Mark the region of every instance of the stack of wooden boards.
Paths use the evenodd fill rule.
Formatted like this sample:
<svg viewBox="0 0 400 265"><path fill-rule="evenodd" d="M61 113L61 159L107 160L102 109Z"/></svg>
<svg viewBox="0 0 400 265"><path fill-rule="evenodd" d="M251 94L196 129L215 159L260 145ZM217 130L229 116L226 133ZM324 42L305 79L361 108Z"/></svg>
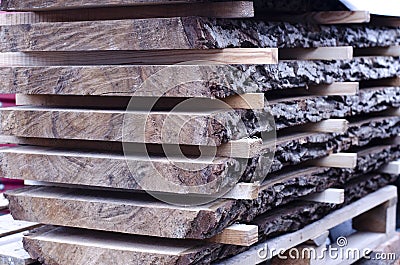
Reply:
<svg viewBox="0 0 400 265"><path fill-rule="evenodd" d="M368 12L347 12L335 1L289 1L258 0L254 2L170 1L144 1L38 0L2 0L3 10L24 12L0 14L0 68L1 93L16 93L17 107L1 109L1 142L20 145L0 150L1 168L3 176L36 182L40 185L6 193L14 219L46 224L23 238L24 246L31 257L45 264L257 264L271 258L279 265L289 261L259 253L265 247L286 250L311 244L318 249L323 245L330 229L351 218L357 232L349 237L349 247L375 247L395 237L396 188L387 185L399 176L400 134L400 26L395 18L370 17ZM221 192L222 197L206 204L186 207L162 202L143 192L143 181L158 175L181 187L174 191L184 198L192 186L214 185L211 190ZM179 148L190 160L173 159L163 152L161 144ZM212 161L195 159L204 150L218 154ZM168 193L172 191L154 182L149 184L152 192ZM170 112L173 108L189 99L193 108ZM276 148L261 138L265 133L276 136ZM287 15L288 7L302 5L302 14ZM236 180L228 193L222 192L225 180ZM142 87L154 75L159 75L155 86ZM138 150L135 154L124 155L126 143ZM155 97L158 104L148 113L144 110ZM198 189L197 197L209 195L211 189ZM217 99L225 103L224 108L211 109ZM147 121L145 133L136 128ZM343 260L325 260L333 264L342 264ZM237 179L233 177L237 171L244 172ZM138 105L129 106L132 96ZM200 170L181 169L186 168L201 166ZM175 127L184 127L177 135ZM143 143L150 157L142 151ZM268 156L275 149L273 157Z"/></svg>

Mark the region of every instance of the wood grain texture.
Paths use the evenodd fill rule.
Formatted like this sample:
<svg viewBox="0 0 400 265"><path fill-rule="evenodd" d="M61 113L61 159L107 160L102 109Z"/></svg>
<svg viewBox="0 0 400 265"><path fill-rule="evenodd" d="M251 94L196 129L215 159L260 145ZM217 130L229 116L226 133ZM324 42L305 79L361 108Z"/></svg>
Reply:
<svg viewBox="0 0 400 265"><path fill-rule="evenodd" d="M225 158L218 158L212 162L206 161L202 162L190 160L186 165L182 160L170 158L152 157L148 159L141 155L125 157L121 154L112 154L108 153L58 150L50 148L30 147L15 147L2 150L2 171L9 176L17 172L27 180L32 180L70 184L140 190L144 189L136 182L140 179L143 186L144 177L153 176L180 186L172 190L176 193L186 194L194 191L193 186L198 186L195 191L206 195L221 191L226 184L222 179L234 181L234 170L244 170L247 166L247 160L243 161ZM155 183L147 183L146 188L155 191L171 192L171 187ZM24 163L22 158L28 159L30 163ZM43 165L37 168L38 164ZM16 162L23 162L22 164Z"/></svg>
<svg viewBox="0 0 400 265"><path fill-rule="evenodd" d="M282 60L349 60L353 58L353 47L347 46L345 47L329 47L307 48L297 48L283 49L279 49L279 59Z"/></svg>
<svg viewBox="0 0 400 265"><path fill-rule="evenodd" d="M124 6L137 5L162 4L185 3L191 3L204 2L204 0L114 0L108 1L82 0L69 0L65 1L61 0L55 0L43 2L42 0L30 0L26 1L12 0L4 0L1 4L2 10L24 10L22 11L31 10L36 11L46 9L69 9L76 8L95 7Z"/></svg>
<svg viewBox="0 0 400 265"><path fill-rule="evenodd" d="M226 110L187 112L157 112L133 111L74 109L27 107L14 107L1 110L1 134L14 136L65 139L99 140L106 141L118 141L144 143L156 143L218 146L230 140L240 140L261 131L270 131L272 127L268 120L261 119L269 113L263 110L258 111ZM256 126L248 127L253 122L257 122Z"/></svg>
<svg viewBox="0 0 400 265"><path fill-rule="evenodd" d="M236 94L250 93L304 87L319 84L329 84L334 82L371 80L395 77L400 74L400 61L393 57L357 57L350 61L342 60L333 62L319 61L282 61L277 65L245 65L232 67L217 65L210 66L182 65L171 66L125 65L69 66L68 58L63 59L58 66L40 66L40 54L33 55L25 53L29 58L27 65L21 64L12 66L14 62L5 60L4 53L0 53L0 62L4 62L0 70L1 94L48 94L67 95L140 96L201 97L213 97L222 98ZM181 81L173 86L170 82L165 83L168 78L163 78L164 82L161 87L147 87L146 91L140 88L147 79L160 71L165 75L174 76ZM198 81L187 83L194 75ZM87 64L87 59L80 63ZM227 85L228 80L236 80L231 82ZM103 65L110 62L103 61Z"/></svg>
<svg viewBox="0 0 400 265"><path fill-rule="evenodd" d="M149 5L116 7L81 9L71 9L36 12L18 12L0 13L0 25L7 25L30 24L45 22L60 22L83 21L106 20L131 19L156 18L192 16L198 16L220 18L233 18L254 17L254 12L253 3L249 1L215 2L202 2L197 2L187 3L165 4Z"/></svg>

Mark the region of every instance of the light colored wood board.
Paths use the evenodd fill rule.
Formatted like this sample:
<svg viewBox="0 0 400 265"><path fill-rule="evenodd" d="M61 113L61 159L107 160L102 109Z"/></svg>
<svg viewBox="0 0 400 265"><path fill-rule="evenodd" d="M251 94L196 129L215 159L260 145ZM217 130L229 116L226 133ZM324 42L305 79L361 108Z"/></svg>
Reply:
<svg viewBox="0 0 400 265"><path fill-rule="evenodd" d="M60 265L75 264L129 264L137 262L145 264L150 260L155 260L155 264L178 264L182 261L194 259L197 254L206 251L207 247L198 242L187 240L176 240L172 241L164 238L143 237L113 233L108 233L97 231L60 227L36 232L25 236L24 241L34 253L38 253L33 248L37 248L43 256L50 257L52 261Z"/></svg>
<svg viewBox="0 0 400 265"><path fill-rule="evenodd" d="M285 131L311 132L315 132L332 133L344 133L348 130L349 122L345 119L328 119L318 122L314 123L310 123L299 126L289 128Z"/></svg>
<svg viewBox="0 0 400 265"><path fill-rule="evenodd" d="M154 18L180 17L191 16L198 16L220 18L241 18L254 16L254 9L252 1L233 1L229 2L208 2L171 4L139 6L131 7L127 6L123 7L94 8L88 9L70 9L59 11L27 12L0 13L0 26L8 25L31 24L45 22L60 22L83 21L108 20L133 19Z"/></svg>
<svg viewBox="0 0 400 265"><path fill-rule="evenodd" d="M311 161L310 162L311 165L318 166L326 167L343 168L355 168L357 164L357 153L335 153L323 158Z"/></svg>
<svg viewBox="0 0 400 265"><path fill-rule="evenodd" d="M379 172L383 173L396 175L400 175L400 160L396 160L398 161L394 161L390 162L379 169Z"/></svg>
<svg viewBox="0 0 400 265"><path fill-rule="evenodd" d="M206 195L228 192L227 186L219 181L212 181L216 179L234 178L230 173L233 168L243 171L247 164L231 158L217 158L212 161L200 160L190 160L186 165L183 160L172 157L167 158L155 156L148 157L141 155L130 155L126 157L122 154L100 152L96 151L88 152L36 147L24 147L20 146L0 149L2 161L1 170L5 177L48 182L99 187L135 190L144 190L159 192L171 192L185 194L192 193ZM154 178L159 179L158 183L152 182ZM137 183L139 179L141 186Z"/></svg>
<svg viewBox="0 0 400 265"><path fill-rule="evenodd" d="M204 0L107 0L109 1L101 0L57 0L50 2L44 2L41 0L29 0L25 1L15 0L3 0L1 6L3 10L14 11L27 11L32 10L32 11L55 10L76 9L83 8L100 7L123 6L129 6L152 5L168 4L181 3L193 3L204 2Z"/></svg>
<svg viewBox="0 0 400 265"><path fill-rule="evenodd" d="M301 200L317 202L324 203L338 204L342 204L344 201L344 195L345 197L344 189L340 189L330 188L322 192L306 196L306 197L301 198Z"/></svg>
<svg viewBox="0 0 400 265"><path fill-rule="evenodd" d="M399 17L387 16L379 16L373 15L371 18L371 24L379 26L385 26L396 27L400 27L400 19Z"/></svg>
<svg viewBox="0 0 400 265"><path fill-rule="evenodd" d="M9 214L4 215L0 216L0 237L4 237L9 235L14 234L32 229L39 226L39 224L35 223L22 221L14 220L13 217Z"/></svg>
<svg viewBox="0 0 400 265"><path fill-rule="evenodd" d="M387 201L397 197L397 190L395 186L387 186L377 191L372 193L357 201L338 210L337 210L323 218L297 231L268 240L265 242L252 246L249 250L227 260L217 263L218 265L224 265L260 264L268 259L259 255L261 249L266 249L266 245L270 249L283 249L287 250L303 243L312 238L319 236L327 230L332 228L365 212Z"/></svg>
<svg viewBox="0 0 400 265"><path fill-rule="evenodd" d="M116 97L92 96L77 96L55 95L36 95L16 94L16 105L45 106L83 107L98 108L126 108L128 105L131 97ZM248 109L265 109L265 98L263 93L246 93L239 95L234 95L221 99L221 108ZM211 106L216 106L215 102L219 99L197 98L190 98L191 102L196 105L201 105L202 103L204 107ZM140 97L140 104L142 105L135 106L135 109L148 109L149 104L153 105L155 101L155 98L145 97ZM167 97L158 100L162 101L161 106L172 109L177 103L178 105L180 101L175 98L171 99ZM225 106L222 102L226 103L229 106Z"/></svg>
<svg viewBox="0 0 400 265"><path fill-rule="evenodd" d="M250 246L258 242L258 226L254 225L235 224L225 229L222 233L217 235L212 238L206 241L217 243L244 246Z"/></svg>
<svg viewBox="0 0 400 265"><path fill-rule="evenodd" d="M0 193L0 210L8 209L8 205L9 203L7 199L6 200L3 194L4 193Z"/></svg>
<svg viewBox="0 0 400 265"><path fill-rule="evenodd" d="M205 239L206 236L201 233L202 229L198 228L199 232L193 231L193 226L202 224L212 226L213 219L216 223L219 213L220 207L231 204L230 201L222 200L200 206L182 207L158 201L145 194L138 194L134 196L127 194L117 196L117 191L104 197L102 192L52 187L38 187L32 186L24 190L7 192L13 216L19 219L30 220L35 219L47 224L57 225L131 234L172 238L199 239ZM253 227L244 227L235 225L232 227L226 226L221 235L211 239L215 242L219 239L226 244L248 245L258 239Z"/></svg>
<svg viewBox="0 0 400 265"><path fill-rule="evenodd" d="M400 56L400 46L393 46L389 47L377 47L365 48L355 49L354 52L355 56L391 56L396 57Z"/></svg>
<svg viewBox="0 0 400 265"><path fill-rule="evenodd" d="M310 12L302 14L292 14L288 15L282 14L274 14L260 15L269 20L276 21L280 21L296 23L304 23L304 22L316 24L324 24L328 25L343 24L351 24L366 23L370 22L371 17L369 11L321 11L317 12Z"/></svg>
<svg viewBox="0 0 400 265"><path fill-rule="evenodd" d="M307 48L291 48L279 49L279 59L282 60L349 60L353 58L353 47L347 46L342 46L340 47L329 47Z"/></svg>
<svg viewBox="0 0 400 265"><path fill-rule="evenodd" d="M20 233L0 238L0 265L26 265L31 264L37 262L30 258L29 254L25 251L22 243L23 233Z"/></svg>
<svg viewBox="0 0 400 265"><path fill-rule="evenodd" d="M143 111L105 110L29 107L6 107L0 111L1 125L0 131L2 135L28 137L85 140L112 141L120 141L138 143L154 143L217 146L222 144L224 135L229 140L237 140L248 137L247 129L240 115L233 110L211 110L187 112L179 111L170 112L164 111L147 112Z"/></svg>
<svg viewBox="0 0 400 265"><path fill-rule="evenodd" d="M318 95L323 96L344 95L354 95L358 93L359 91L359 83L357 82L337 82L332 84L324 85L313 85L309 86L308 90L310 94Z"/></svg>
<svg viewBox="0 0 400 265"><path fill-rule="evenodd" d="M172 49L148 50L144 51L140 50L131 50L115 51L111 50L107 51L84 51L76 49L68 52L31 52L27 53L19 52L3 52L0 57L2 59L0 66L47 66L70 65L114 65L119 64L144 65L196 64L208 65L219 64L228 64L232 65L239 64L276 64L278 59L278 49L274 48L236 48L214 49Z"/></svg>

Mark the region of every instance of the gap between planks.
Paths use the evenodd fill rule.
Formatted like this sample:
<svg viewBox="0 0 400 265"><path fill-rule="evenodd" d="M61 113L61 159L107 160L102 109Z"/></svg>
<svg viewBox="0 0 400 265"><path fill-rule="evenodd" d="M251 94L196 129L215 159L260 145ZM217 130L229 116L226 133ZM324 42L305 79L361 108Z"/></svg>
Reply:
<svg viewBox="0 0 400 265"><path fill-rule="evenodd" d="M354 52L355 56L386 56L399 57L400 55L400 46L392 46L388 47L377 47L363 48L355 49Z"/></svg>
<svg viewBox="0 0 400 265"><path fill-rule="evenodd" d="M6 52L0 53L0 66L49 66L72 65L116 65L120 64L149 65L167 65L171 64L194 65L192 64L201 65L226 64L278 64L278 48L226 48L224 49L187 49L155 50L117 51L53 51L43 52L39 51L31 52Z"/></svg>
<svg viewBox="0 0 400 265"><path fill-rule="evenodd" d="M248 18L254 16L254 9L252 1L232 1L230 2L208 2L186 3L134 6L100 8L80 9L70 9L59 11L28 12L0 13L0 26L7 25L34 24L44 22L62 22L85 21L110 20L133 19L158 18L198 16L216 18Z"/></svg>

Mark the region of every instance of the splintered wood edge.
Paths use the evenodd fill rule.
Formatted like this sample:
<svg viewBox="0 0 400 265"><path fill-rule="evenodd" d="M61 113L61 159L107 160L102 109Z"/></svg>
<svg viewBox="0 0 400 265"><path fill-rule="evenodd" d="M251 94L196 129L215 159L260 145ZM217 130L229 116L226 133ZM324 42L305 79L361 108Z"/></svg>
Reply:
<svg viewBox="0 0 400 265"><path fill-rule="evenodd" d="M320 193L313 194L300 198L300 200L316 202L324 203L337 204L342 204L344 201L345 197L345 193L344 189L340 189L330 188Z"/></svg>
<svg viewBox="0 0 400 265"><path fill-rule="evenodd" d="M349 60L353 58L353 47L349 46L340 46L338 47L328 47L306 48L283 48L279 49L279 59L282 60Z"/></svg>
<svg viewBox="0 0 400 265"><path fill-rule="evenodd" d="M225 48L223 49L205 49L159 50L137 51L89 51L91 52L79 51L39 52L8 52L0 53L0 66L39 66L84 65L99 65L122 64L138 64L143 65L166 64L166 65L196 61L202 61L203 65L224 64L278 64L278 48Z"/></svg>
<svg viewBox="0 0 400 265"><path fill-rule="evenodd" d="M258 225L235 224L225 229L222 233L221 233L206 241L217 243L233 245L246 246L250 246L258 242Z"/></svg>
<svg viewBox="0 0 400 265"><path fill-rule="evenodd" d="M312 85L308 87L309 92L316 95L324 96L339 95L339 96L344 95L356 95L359 91L359 82L336 82L331 84L325 85L326 84L320 85Z"/></svg>
<svg viewBox="0 0 400 265"><path fill-rule="evenodd" d="M352 169L356 167L357 163L357 153L335 153L323 158L310 161L309 164L316 166L322 167L343 168L348 168Z"/></svg>
<svg viewBox="0 0 400 265"><path fill-rule="evenodd" d="M305 242L322 234L327 230L332 228L344 222L362 214L386 202L397 198L397 187L389 185L378 190L342 208L335 211L321 219L297 231L274 238L253 246L247 251L228 259L215 264L222 265L231 265L254 264L258 264L270 258L270 256L259 255L264 254L267 249L286 250L297 246ZM273 254L277 255L278 251Z"/></svg>
<svg viewBox="0 0 400 265"><path fill-rule="evenodd" d="M132 19L159 18L176 17L199 16L218 18L245 18L254 17L254 9L252 1L234 1L230 2L205 2L183 3L152 5L131 6L102 8L100 7L88 9L68 9L60 11L27 12L5 13L0 13L0 26L7 25L33 24L47 22L65 22L82 21Z"/></svg>
<svg viewBox="0 0 400 265"><path fill-rule="evenodd" d="M396 57L400 56L400 46L391 46L389 47L376 47L364 48L360 48L354 49L354 52L355 56L389 56Z"/></svg>
<svg viewBox="0 0 400 265"><path fill-rule="evenodd" d="M90 107L121 107L121 100L112 97L102 96L56 95L38 95L16 94L16 105L45 106L55 106L78 107L85 107L86 104L90 104ZM245 93L236 95L229 96L220 100L227 104L230 108L239 109L264 109L266 103L264 93ZM208 98L191 98L192 101L197 101L202 102L208 100ZM168 101L168 96L163 99ZM210 101L219 99L210 99ZM124 97L128 99L131 97Z"/></svg>

